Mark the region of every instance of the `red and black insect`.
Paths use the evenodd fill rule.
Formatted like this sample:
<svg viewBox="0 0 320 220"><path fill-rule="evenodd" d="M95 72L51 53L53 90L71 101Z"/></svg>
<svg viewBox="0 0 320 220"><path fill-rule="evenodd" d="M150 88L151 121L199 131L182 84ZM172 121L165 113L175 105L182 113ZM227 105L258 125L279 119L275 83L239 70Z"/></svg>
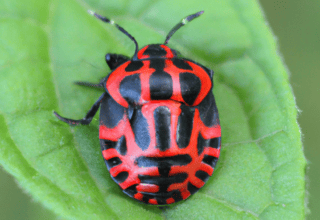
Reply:
<svg viewBox="0 0 320 220"><path fill-rule="evenodd" d="M201 15L204 11L200 11L185 18L172 29L167 36L164 44L154 44L148 45L139 50L136 40L124 29L110 20L95 13L91 13L104 22L113 24L136 44L135 52L132 58L117 54L107 54L105 58L107 63L111 70L110 74L97 84L78 82L79 85L102 87L105 91L92 107L84 118L80 120L75 120L62 117L55 112L56 117L70 125L89 124L100 106L100 121L99 136L103 157L112 178L127 195L145 203L155 205L170 204L187 198L201 188L212 174L220 153L221 139L221 132L215 100L212 93L213 83L213 71L191 60L178 57L178 52L166 46L171 37L177 30L188 22Z"/></svg>

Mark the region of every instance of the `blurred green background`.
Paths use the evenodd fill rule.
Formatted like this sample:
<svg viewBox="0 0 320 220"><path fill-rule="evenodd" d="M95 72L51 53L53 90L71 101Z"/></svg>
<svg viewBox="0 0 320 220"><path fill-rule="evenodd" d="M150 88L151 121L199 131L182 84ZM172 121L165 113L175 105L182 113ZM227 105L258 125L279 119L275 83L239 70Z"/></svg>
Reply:
<svg viewBox="0 0 320 220"><path fill-rule="evenodd" d="M320 219L320 190L319 186L320 178L320 161L318 158L320 151L316 143L320 143L320 136L317 129L320 119L320 105L319 98L320 88L319 84L320 80L320 74L318 73L320 68L320 31L319 27L320 15L320 1L311 0L307 1L295 0L286 1L260 0L261 5L265 13L266 18L274 33L278 40L279 50L290 72L291 78L291 83L296 99L297 105L301 112L298 119L303 134L302 138L306 156L309 162L307 170L307 183L309 207L312 213L307 216L307 219ZM18 187L13 178L0 169L0 219L57 219L54 215L35 202Z"/></svg>

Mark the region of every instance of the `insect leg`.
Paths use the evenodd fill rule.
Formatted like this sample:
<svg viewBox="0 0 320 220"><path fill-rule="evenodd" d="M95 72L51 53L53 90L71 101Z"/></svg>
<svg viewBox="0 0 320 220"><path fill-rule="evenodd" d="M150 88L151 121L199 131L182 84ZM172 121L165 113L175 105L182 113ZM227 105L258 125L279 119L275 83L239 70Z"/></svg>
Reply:
<svg viewBox="0 0 320 220"><path fill-rule="evenodd" d="M77 120L66 118L65 118L61 116L56 112L54 111L55 116L60 120L70 125L80 125L78 124L86 125L90 124L94 116L98 110L100 106L101 102L104 97L106 93L105 93L99 97L99 98L94 104L83 119Z"/></svg>
<svg viewBox="0 0 320 220"><path fill-rule="evenodd" d="M102 88L104 87L104 83L103 82L97 83L98 84L88 82L76 81L77 82L73 82L77 85L91 87L98 88ZM104 81L104 78L103 79Z"/></svg>
<svg viewBox="0 0 320 220"><path fill-rule="evenodd" d="M82 86L84 86L96 88L104 88L104 83L105 83L108 76L107 77L103 77L100 81L99 83L94 83L88 82L78 81L74 82L74 84Z"/></svg>

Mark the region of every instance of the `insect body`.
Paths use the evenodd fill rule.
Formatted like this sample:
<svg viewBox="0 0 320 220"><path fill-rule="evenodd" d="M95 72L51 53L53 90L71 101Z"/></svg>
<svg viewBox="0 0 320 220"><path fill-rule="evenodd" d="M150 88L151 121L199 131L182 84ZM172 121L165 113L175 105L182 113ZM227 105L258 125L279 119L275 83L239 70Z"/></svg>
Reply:
<svg viewBox="0 0 320 220"><path fill-rule="evenodd" d="M173 33L186 23L202 14L202 11L187 17L170 31L164 44L150 44L139 50L135 39L121 27L115 24L118 29L127 35L136 45L136 51L131 59L125 56L116 54L106 54L106 60L112 72L98 84L79 82L80 85L103 87L106 91L91 108L84 119L80 120L66 119L55 113L59 119L71 125L82 124L89 124L100 106L100 121L99 136L103 157L112 178L127 195L145 203L155 205L170 204L187 198L201 188L212 174L220 153L220 145L221 133L217 109L212 91L213 71L191 60L177 57L177 52L166 45ZM106 22L114 24L108 19L97 14L93 14L98 18Z"/></svg>

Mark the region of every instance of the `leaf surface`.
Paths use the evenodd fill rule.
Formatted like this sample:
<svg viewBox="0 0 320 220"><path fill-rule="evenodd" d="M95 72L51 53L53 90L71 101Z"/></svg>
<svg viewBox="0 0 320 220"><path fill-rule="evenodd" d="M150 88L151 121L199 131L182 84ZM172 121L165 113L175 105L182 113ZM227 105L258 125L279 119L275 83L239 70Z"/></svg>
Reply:
<svg viewBox="0 0 320 220"><path fill-rule="evenodd" d="M296 121L297 113L286 69L277 53L277 47L272 33L266 25L258 4L254 2L232 0L211 2L203 1L105 1L86 0L85 2L72 0L32 1L13 1L5 0L0 3L1 20L0 31L0 137L0 161L6 170L16 177L22 187L47 207L66 219L180 219L242 219L304 219L304 190L305 160L302 150L299 128ZM161 210L156 207L141 204L124 195L119 188L111 179L102 159L98 139L98 117L88 126L71 127L57 120L51 112L55 110L65 117L82 118L102 93L98 90L76 86L73 81L86 81L97 82L110 71L104 61L105 53L117 53L132 56L135 47L128 38L111 26L101 22L87 13L88 8L113 19L136 38L141 47L153 43L162 43L168 31L185 16L205 9L205 13L177 32L169 42L169 46L178 50L185 56L215 70L214 93L219 111L222 130L222 152L214 174L200 191L187 200Z"/></svg>

